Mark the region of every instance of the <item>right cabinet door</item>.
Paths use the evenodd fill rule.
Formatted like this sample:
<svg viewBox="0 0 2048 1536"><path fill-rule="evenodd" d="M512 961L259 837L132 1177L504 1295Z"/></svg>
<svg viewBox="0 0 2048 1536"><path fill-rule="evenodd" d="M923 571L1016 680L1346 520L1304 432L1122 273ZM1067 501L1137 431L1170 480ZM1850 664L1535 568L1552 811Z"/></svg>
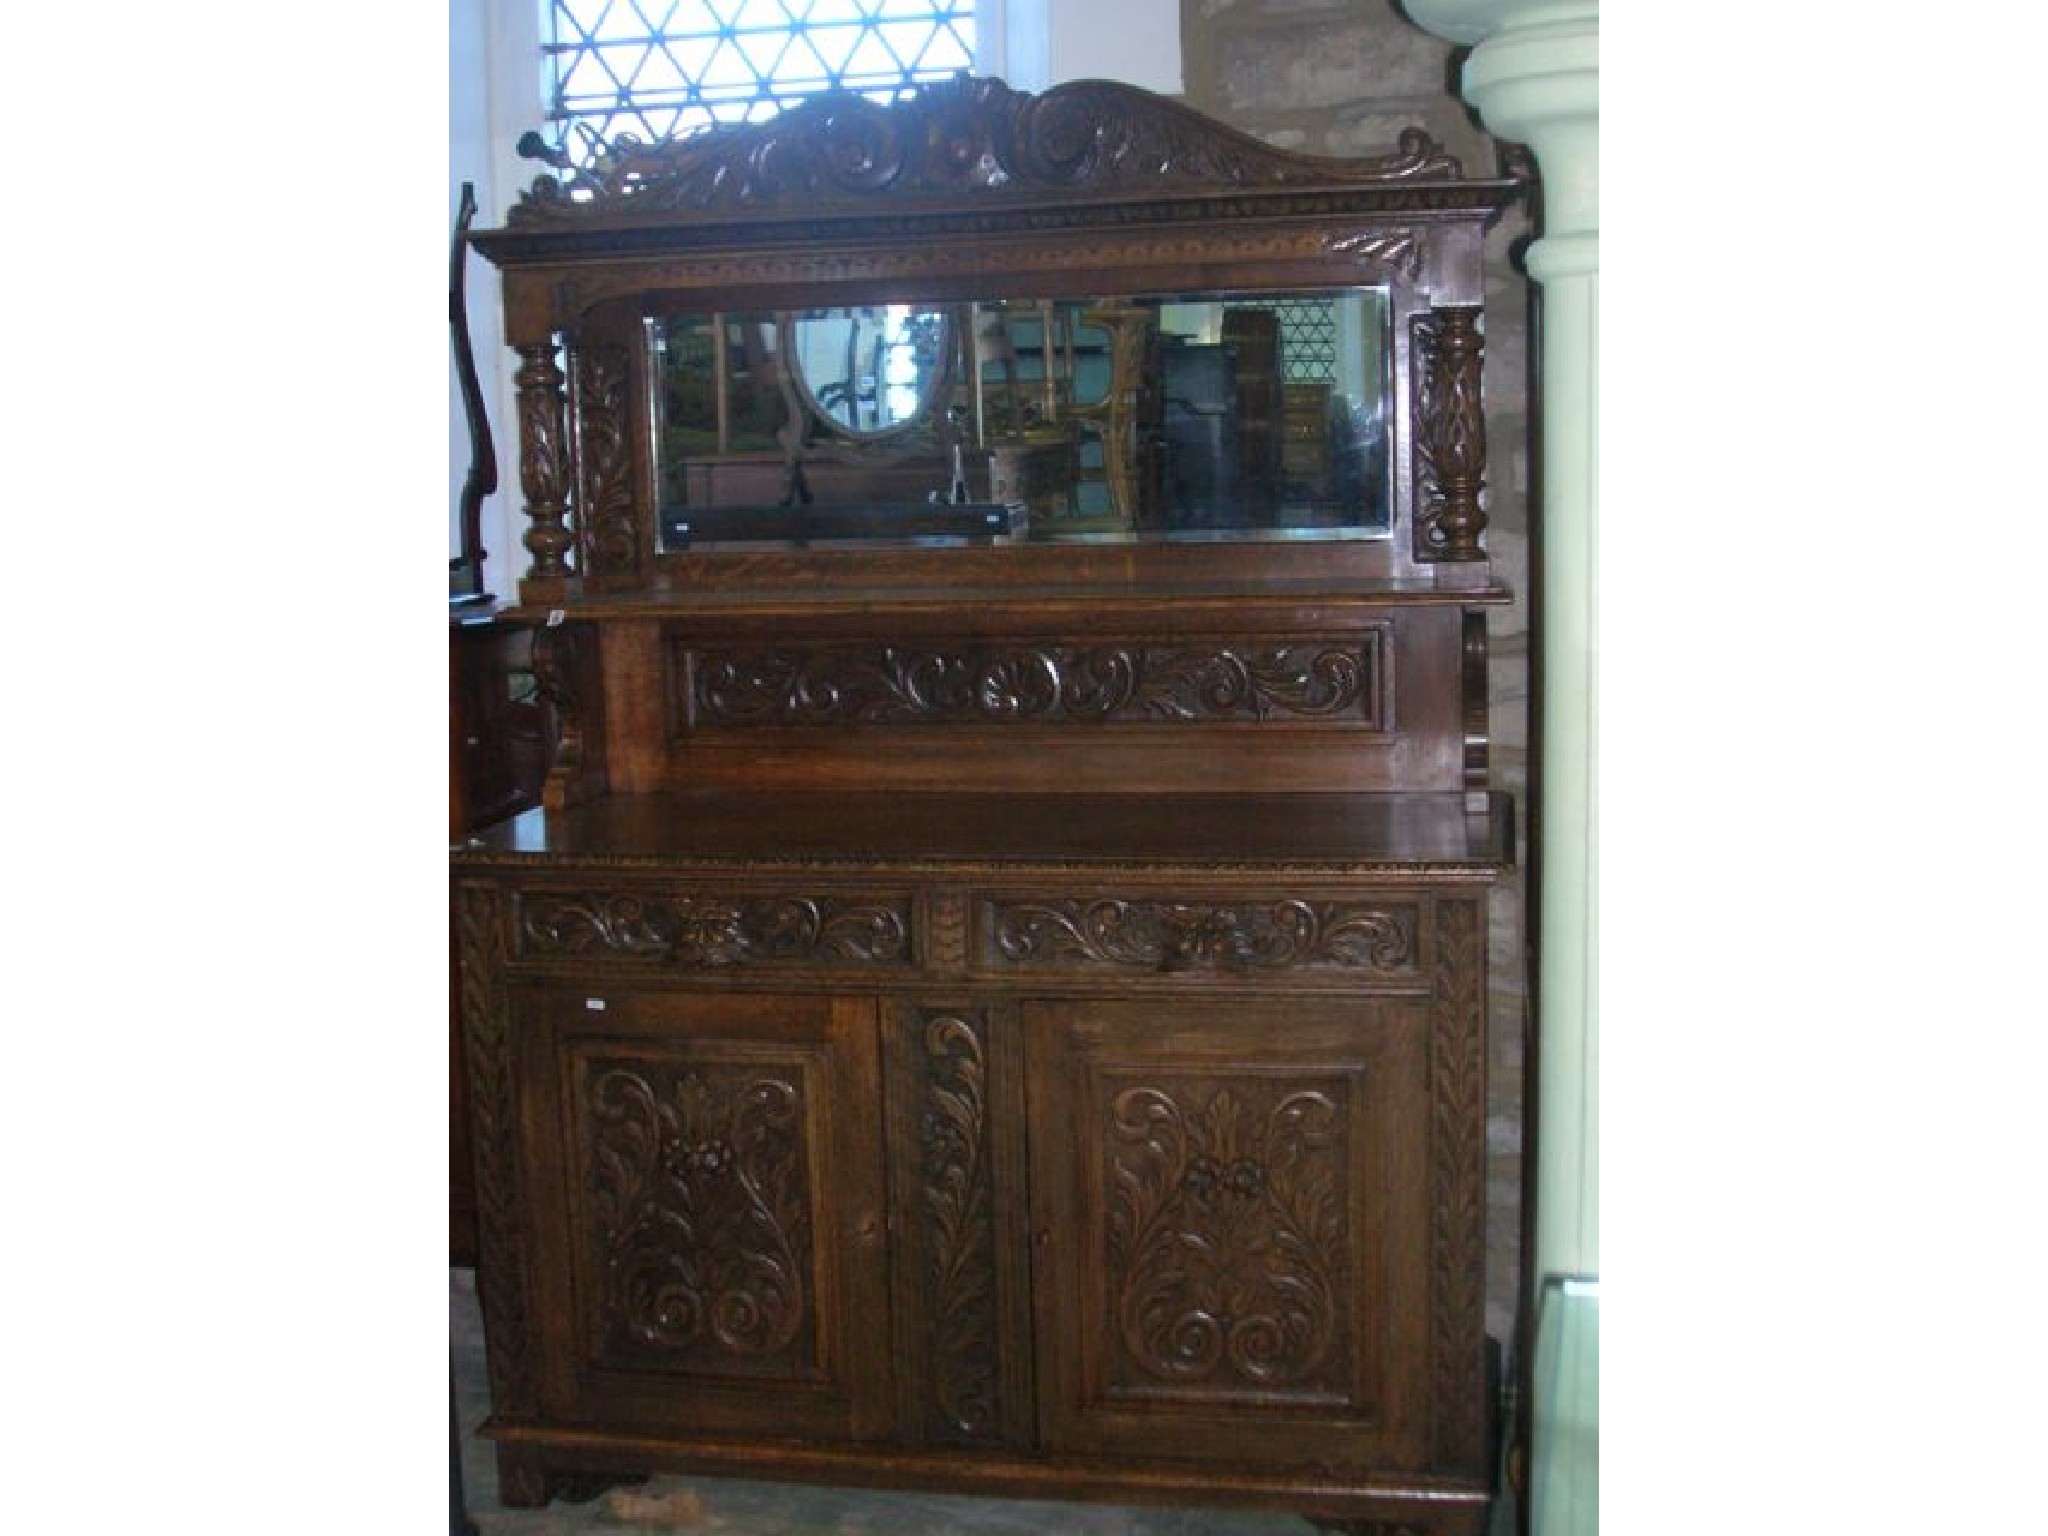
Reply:
<svg viewBox="0 0 2048 1536"><path fill-rule="evenodd" d="M1432 1294L1431 1007L1428 998L1290 998L1044 1001L1026 1006L1032 1221L1043 1437L1051 1450L1335 1472L1424 1467L1431 1459L1432 1330L1445 1316Z"/></svg>

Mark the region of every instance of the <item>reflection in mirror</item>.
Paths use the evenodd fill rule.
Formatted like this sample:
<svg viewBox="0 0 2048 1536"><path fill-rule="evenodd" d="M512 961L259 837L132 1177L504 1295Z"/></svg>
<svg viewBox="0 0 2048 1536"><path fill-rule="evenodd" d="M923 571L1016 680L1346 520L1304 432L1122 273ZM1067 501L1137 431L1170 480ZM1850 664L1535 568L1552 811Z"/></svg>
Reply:
<svg viewBox="0 0 2048 1536"><path fill-rule="evenodd" d="M945 312L902 305L806 310L790 316L783 349L791 361L793 377L811 411L839 430L856 437L884 436L921 420L945 376L949 339Z"/></svg>
<svg viewBox="0 0 2048 1536"><path fill-rule="evenodd" d="M663 513L793 505L917 508L960 497L948 451L962 445L967 499L1023 509L1030 539L1374 538L1391 533L1389 296L1380 288L981 302L953 311L914 304L799 312L668 316L648 322L658 423L656 447ZM788 529L790 520L762 518L762 528Z"/></svg>

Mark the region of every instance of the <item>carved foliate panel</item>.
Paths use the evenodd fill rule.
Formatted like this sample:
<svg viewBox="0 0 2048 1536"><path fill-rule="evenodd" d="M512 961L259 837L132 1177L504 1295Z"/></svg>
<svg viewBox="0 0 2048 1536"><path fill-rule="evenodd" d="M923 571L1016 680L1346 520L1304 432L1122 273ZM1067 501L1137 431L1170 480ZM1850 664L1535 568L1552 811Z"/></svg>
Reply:
<svg viewBox="0 0 2048 1536"><path fill-rule="evenodd" d="M523 892L517 897L516 952L521 959L601 955L686 967L711 967L814 964L903 965L911 961L911 903L907 897L871 898L798 894L767 896L626 891Z"/></svg>
<svg viewBox="0 0 2048 1536"><path fill-rule="evenodd" d="M630 371L627 350L621 346L587 345L576 348L574 412L579 474L579 533L584 571L596 577L630 577L638 573L641 547L632 477Z"/></svg>
<svg viewBox="0 0 2048 1536"><path fill-rule="evenodd" d="M591 1191L588 1274L596 1278L594 1357L603 1362L751 1376L806 1378L816 1370L806 1091L801 1071L709 1062L688 1064L594 1057L584 1061L574 1088L582 1131L583 1172Z"/></svg>
<svg viewBox="0 0 2048 1536"><path fill-rule="evenodd" d="M1361 635L1323 638L1250 637L1187 643L1108 642L1101 645L945 643L915 645L881 642L740 649L677 644L670 673L678 692L671 714L684 728L955 723L1143 724L1341 722L1371 730L1385 730L1387 636L1376 628Z"/></svg>
<svg viewBox="0 0 2048 1536"><path fill-rule="evenodd" d="M1350 1323L1360 1299L1350 1259L1346 1184L1351 1172L1349 1084L1341 1077L1233 1080L1175 1075L1137 1080L1111 1073L1100 1080L1091 1133L1103 1139L1101 1207L1106 1223L1104 1279L1110 1396L1197 1392L1205 1398L1340 1398L1350 1383Z"/></svg>
<svg viewBox="0 0 2048 1536"><path fill-rule="evenodd" d="M998 899L985 903L986 960L991 966L1241 973L1301 970L1338 970L1386 976L1413 974L1417 968L1418 914L1413 903L1314 901L1295 899L1226 901L1102 898Z"/></svg>
<svg viewBox="0 0 2048 1536"><path fill-rule="evenodd" d="M989 1071L985 1022L947 1011L920 1018L917 1140L920 1162L915 1213L921 1258L919 1326L928 1382L927 1432L940 1442L977 1443L994 1439L999 1431L1000 1363L998 1345L996 1238L989 1142Z"/></svg>

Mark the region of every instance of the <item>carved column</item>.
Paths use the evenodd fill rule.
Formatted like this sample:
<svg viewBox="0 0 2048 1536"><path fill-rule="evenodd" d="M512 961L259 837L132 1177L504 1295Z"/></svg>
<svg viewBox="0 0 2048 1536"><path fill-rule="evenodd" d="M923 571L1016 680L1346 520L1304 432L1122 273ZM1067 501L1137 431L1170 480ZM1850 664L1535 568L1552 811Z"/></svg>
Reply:
<svg viewBox="0 0 2048 1536"><path fill-rule="evenodd" d="M1413 355L1420 431L1415 447L1418 509L1415 525L1416 559L1429 562L1467 562L1487 559L1479 540L1487 521L1480 504L1486 458L1485 424L1481 396L1482 342L1478 307L1438 308L1415 318Z"/></svg>
<svg viewBox="0 0 2048 1536"><path fill-rule="evenodd" d="M562 595L568 572L566 557L573 537L568 527L565 376L557 361L555 344L550 341L517 347L522 363L515 377L520 415L520 473L530 523L522 541L534 560L520 586L523 601L545 601Z"/></svg>
<svg viewBox="0 0 2048 1536"><path fill-rule="evenodd" d="M1528 144L1542 175L1542 232L1527 261L1542 303L1542 569L1537 639L1542 705L1539 797L1532 824L1539 907L1535 1238L1530 1283L1540 1286L1547 1276L1598 1274L1597 781L1597 640L1598 0L1408 0L1407 12L1419 25L1454 42L1478 45L1463 66L1461 88L1492 133ZM1597 1403L1566 1403L1537 1380L1531 1444L1539 1467L1530 1511L1535 1536L1595 1529L1598 1493L1583 1459L1564 1454L1551 1477L1542 1473L1548 1450L1597 1431Z"/></svg>

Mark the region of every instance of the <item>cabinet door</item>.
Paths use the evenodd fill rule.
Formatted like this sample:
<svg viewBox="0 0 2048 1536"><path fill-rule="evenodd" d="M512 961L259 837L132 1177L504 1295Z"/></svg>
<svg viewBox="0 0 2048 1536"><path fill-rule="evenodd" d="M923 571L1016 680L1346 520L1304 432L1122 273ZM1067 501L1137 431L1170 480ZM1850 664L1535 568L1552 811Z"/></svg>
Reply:
<svg viewBox="0 0 2048 1536"><path fill-rule="evenodd" d="M1318 1468L1422 1466L1428 1452L1428 1002L1420 999L1331 1000L1298 998L1233 1002L1144 1001L1043 1003L1028 1007L1026 1040L1033 1135L1030 1149L1042 1428L1049 1447L1074 1453L1167 1456L1252 1465Z"/></svg>
<svg viewBox="0 0 2048 1536"><path fill-rule="evenodd" d="M808 996L714 996L535 989L517 1002L537 1221L534 1285L544 1328L542 1398L550 1414L601 1425L709 1435L871 1436L885 1429L891 1402L876 1015L873 1002Z"/></svg>

